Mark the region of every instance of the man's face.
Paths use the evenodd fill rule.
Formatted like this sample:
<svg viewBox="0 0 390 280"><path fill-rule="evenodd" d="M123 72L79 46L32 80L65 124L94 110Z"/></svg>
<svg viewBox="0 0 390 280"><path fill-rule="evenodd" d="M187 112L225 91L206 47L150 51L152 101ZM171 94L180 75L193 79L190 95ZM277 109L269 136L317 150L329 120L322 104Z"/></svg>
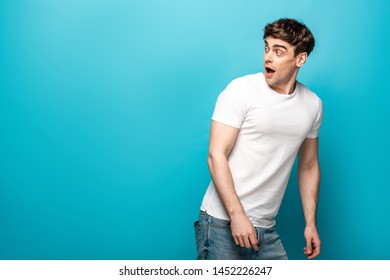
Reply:
<svg viewBox="0 0 390 280"><path fill-rule="evenodd" d="M265 37L264 64L264 73L267 84L274 90L280 93L290 93L285 91L290 87L294 87L296 78L300 66L302 66L306 59L306 53L300 54L296 56L294 52L294 47L288 43L282 40L269 37Z"/></svg>

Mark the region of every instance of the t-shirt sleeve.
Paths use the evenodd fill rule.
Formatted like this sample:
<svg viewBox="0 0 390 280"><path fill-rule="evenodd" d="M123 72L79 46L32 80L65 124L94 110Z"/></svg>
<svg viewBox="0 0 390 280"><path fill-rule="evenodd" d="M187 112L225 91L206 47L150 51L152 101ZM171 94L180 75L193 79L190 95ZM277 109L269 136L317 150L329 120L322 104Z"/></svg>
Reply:
<svg viewBox="0 0 390 280"><path fill-rule="evenodd" d="M306 137L309 138L316 138L320 135L319 134L320 127L322 123L323 109L322 102L318 97L318 105L315 119L313 125L311 129Z"/></svg>
<svg viewBox="0 0 390 280"><path fill-rule="evenodd" d="M237 128L240 128L242 123L246 117L247 109L244 96L245 92L243 88L240 85L239 79L236 79L229 84L222 92L218 97L214 110L212 120Z"/></svg>

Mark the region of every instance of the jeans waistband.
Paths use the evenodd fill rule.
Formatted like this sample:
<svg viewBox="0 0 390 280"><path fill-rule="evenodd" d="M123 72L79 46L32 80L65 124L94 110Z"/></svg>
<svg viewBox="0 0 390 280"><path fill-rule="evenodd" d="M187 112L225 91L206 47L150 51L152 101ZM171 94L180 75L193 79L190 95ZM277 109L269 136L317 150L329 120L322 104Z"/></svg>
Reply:
<svg viewBox="0 0 390 280"><path fill-rule="evenodd" d="M210 215L206 212L201 210L199 214L199 221L202 222L207 222L207 223L215 225L215 226L230 227L231 222L229 221L231 220L226 220L217 218ZM268 228L260 227L255 227L256 229L267 230L274 230L275 228L275 226L273 226Z"/></svg>

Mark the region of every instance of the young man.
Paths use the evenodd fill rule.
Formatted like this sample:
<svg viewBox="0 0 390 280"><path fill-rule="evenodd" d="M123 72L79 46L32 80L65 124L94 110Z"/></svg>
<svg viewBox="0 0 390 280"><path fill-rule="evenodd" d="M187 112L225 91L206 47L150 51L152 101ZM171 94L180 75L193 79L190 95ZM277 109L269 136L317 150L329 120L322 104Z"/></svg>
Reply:
<svg viewBox="0 0 390 280"><path fill-rule="evenodd" d="M316 213L319 191L320 172L318 158L318 134L322 118L322 102L316 95L296 80L299 69L303 66L314 47L314 37L306 26L294 19L281 19L265 26L264 32L264 72L245 76L233 80L220 95L217 101L212 119L209 148L208 164L212 178L202 203L199 218L195 225L198 259L288 259L275 227L275 217L279 209L297 153L299 164L298 170L299 186L306 225L304 232L306 243L304 252L310 260L320 254L320 241L316 225Z"/></svg>

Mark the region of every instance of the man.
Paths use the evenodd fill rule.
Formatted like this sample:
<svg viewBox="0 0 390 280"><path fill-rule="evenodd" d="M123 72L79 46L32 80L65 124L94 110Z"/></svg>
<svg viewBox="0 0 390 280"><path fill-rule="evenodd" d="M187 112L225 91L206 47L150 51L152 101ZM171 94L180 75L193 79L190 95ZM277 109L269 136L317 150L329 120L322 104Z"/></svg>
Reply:
<svg viewBox="0 0 390 280"><path fill-rule="evenodd" d="M202 202L199 218L195 225L198 259L288 259L275 227L275 217L279 209L297 153L299 164L298 168L299 186L306 226L304 232L306 243L304 252L310 260L320 254L320 241L316 225L316 213L319 191L320 172L318 158L318 134L322 118L322 102L316 95L296 80L299 69L303 66L314 47L314 37L305 25L293 19L281 19L265 26L264 32L264 72L245 76L233 80L219 96L213 113L210 135L208 163L212 179Z"/></svg>

